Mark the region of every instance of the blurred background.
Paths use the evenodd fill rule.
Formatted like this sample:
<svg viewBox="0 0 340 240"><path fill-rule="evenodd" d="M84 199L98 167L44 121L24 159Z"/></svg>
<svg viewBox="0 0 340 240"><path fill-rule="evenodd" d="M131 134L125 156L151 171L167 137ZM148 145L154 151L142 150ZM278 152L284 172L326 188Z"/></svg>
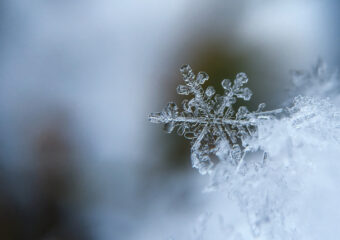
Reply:
<svg viewBox="0 0 340 240"><path fill-rule="evenodd" d="M180 103L181 98L176 95L176 86L182 82L178 69L184 63L190 64L195 71L206 71L210 76L209 84L220 90L219 83L224 78L233 79L237 72L246 72L250 79L249 86L254 94L249 108L266 101L268 109L276 107L286 100L290 83L289 71L293 69L308 69L320 56L333 68L339 67L340 57L339 1L333 0L237 0L233 1L209 0L138 1L96 0L0 0L0 223L0 239L41 239L45 240L76 239L101 240L124 239L169 239L191 231L193 222L207 207L218 205L215 194L201 194L208 178L199 175L190 165L190 144L181 137L163 133L160 126L149 124L147 117L149 113L159 111L171 100Z"/></svg>

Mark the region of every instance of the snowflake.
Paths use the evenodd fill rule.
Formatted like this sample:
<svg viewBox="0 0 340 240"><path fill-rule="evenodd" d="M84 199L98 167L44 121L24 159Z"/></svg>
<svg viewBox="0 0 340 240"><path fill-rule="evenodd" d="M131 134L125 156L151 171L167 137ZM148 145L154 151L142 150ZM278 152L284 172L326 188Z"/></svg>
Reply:
<svg viewBox="0 0 340 240"><path fill-rule="evenodd" d="M185 85L179 85L176 92L181 95L193 95L192 100L185 99L182 103L182 112L175 103L171 102L160 112L150 114L149 119L152 123L163 123L165 131L171 133L176 127L179 134L192 141L191 154L192 166L198 169L201 174L209 173L213 166L212 158L222 152L224 153L223 160L229 160L231 164L235 165L238 169L242 162L246 153L252 150L246 140L256 137L256 133L257 125L260 121L272 118L273 114L280 113L281 109L263 112L265 104L261 103L256 111L251 112L244 106L239 107L237 111L234 111L233 106L236 102L238 98L249 101L252 95L252 91L243 85L247 83L248 79L245 73L238 73L233 83L228 79L224 79L221 83L224 90L224 95L216 94L214 87L208 86L205 90L202 85L210 78L206 72L199 72L196 76L189 65L183 65L180 69Z"/></svg>

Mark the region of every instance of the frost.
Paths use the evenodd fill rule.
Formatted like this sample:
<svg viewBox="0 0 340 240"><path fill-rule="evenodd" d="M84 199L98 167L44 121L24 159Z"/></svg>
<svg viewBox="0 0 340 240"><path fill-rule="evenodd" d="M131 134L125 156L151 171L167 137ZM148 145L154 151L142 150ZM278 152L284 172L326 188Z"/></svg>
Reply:
<svg viewBox="0 0 340 240"><path fill-rule="evenodd" d="M235 201L246 218L249 227L250 235L241 231L242 235L237 230L225 234L222 239L241 239L244 235L249 239L278 240L305 239L320 239L313 236L313 229L304 228L308 222L300 210L305 204L302 196L307 187L313 188L314 175L317 166L324 164L331 167L336 166L340 152L340 114L337 108L329 100L323 97L327 94L336 98L338 89L331 87L338 86L335 75L326 72L321 61L309 72L295 73L296 88L306 96L297 96L286 108L269 111L263 111L265 104L259 104L257 111L249 111L244 105L234 111L233 106L238 99L250 100L252 93L250 89L243 86L249 81L245 73L238 73L234 81L224 79L221 84L224 90L223 95L217 94L214 88L210 86L204 89L202 85L208 80L208 74L200 72L195 76L191 68L187 64L180 69L185 83L177 88L179 94L194 96L189 100L184 100L180 111L175 103L169 103L162 112L150 114L150 121L156 123L163 123L166 131L171 132L176 129L179 135L183 135L192 141L191 154L192 165L203 174L210 174L211 182L205 191L217 191L222 192L230 199ZM195 231L198 240L208 235L207 218L206 217ZM250 157L245 155L249 152L254 152Z"/></svg>
<svg viewBox="0 0 340 240"><path fill-rule="evenodd" d="M248 82L248 78L245 73L241 73L237 74L233 84L230 80L224 79L221 84L224 90L224 95L216 94L214 87L209 86L204 90L203 85L209 78L208 74L204 72L199 72L196 76L189 65L183 65L180 69L185 85L179 85L177 88L177 93L183 95L193 95L192 100L185 99L182 103L182 110L180 110L175 103L171 102L160 112L150 114L149 120L154 123L163 123L165 131L171 133L176 127L179 134L192 141L191 154L191 158L193 167L197 168L201 174L205 174L209 173L214 165L211 158L216 156L222 146L225 157L224 159L236 165L241 164L246 153L252 150L245 140L256 137L256 129L259 122L271 119L274 115L283 111L280 109L266 112L262 111L266 104L260 104L257 111L251 112L244 106L239 107L237 111L233 110L233 106L239 98L249 102L252 95L251 90L243 85Z"/></svg>
<svg viewBox="0 0 340 240"><path fill-rule="evenodd" d="M312 238L303 238L298 226L300 220L298 216L299 204L305 204L297 201L305 186L307 177L313 174L314 166L321 164L316 161L328 161L331 166L334 158L327 159L331 150L339 155L340 133L340 115L336 107L327 100L317 98L300 96L295 98L290 106L285 109L286 115L279 119L272 119L257 125L257 138L248 143L254 148L261 149L265 153L263 158L255 157L248 159L240 168L240 174L231 174L233 167L226 162L220 163L212 176L212 183L209 189L223 191L231 198L237 201L241 210L246 215L252 234L255 238L261 236L261 239L314 239Z"/></svg>

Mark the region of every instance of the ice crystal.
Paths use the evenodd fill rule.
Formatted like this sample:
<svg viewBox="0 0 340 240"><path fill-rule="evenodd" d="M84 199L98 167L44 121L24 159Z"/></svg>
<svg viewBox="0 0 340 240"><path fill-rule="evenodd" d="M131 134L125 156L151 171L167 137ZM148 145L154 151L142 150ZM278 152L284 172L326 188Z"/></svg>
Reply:
<svg viewBox="0 0 340 240"><path fill-rule="evenodd" d="M333 101L337 96L338 87L335 74L330 74L320 60L309 72L294 72L296 91L305 96L296 97L282 109L270 111L263 111L264 104L260 104L257 111L249 111L244 105L234 111L233 106L239 98L247 101L251 99L252 91L244 86L248 80L247 76L243 73L237 74L236 79L232 81L226 79L221 82L225 93L218 95L213 87L202 87L208 79L208 74L201 72L196 76L187 64L180 69L186 84L176 87L179 94L194 96L189 100L184 100L181 109L174 103L170 103L162 112L150 114L150 121L157 123L164 123L166 131L171 132L176 129L179 134L184 136L192 141L192 163L202 174L209 173L211 182L206 190L215 190L226 193L229 199L237 202L249 226L249 233L243 229L223 233L223 239L238 239L244 236L248 239L268 239L272 240L301 239L316 239L303 226L307 221L301 208L310 199L308 191L313 191L315 183L319 179L314 179L315 174L323 175L321 167L329 166L333 168L338 162L340 138L340 113L336 106L325 97L330 97ZM211 226L208 219L203 221L199 219L199 225L194 239L205 239ZM258 153L244 159L246 152L261 150L264 157L259 157ZM219 159L218 164L213 165L214 155ZM228 213L230 218L235 218ZM229 221L233 225L233 219Z"/></svg>
<svg viewBox="0 0 340 240"><path fill-rule="evenodd" d="M284 108L285 115L279 118L258 122L256 139L252 139L247 143L255 149L260 149L265 152L263 159L252 155L246 160L239 170L241 174L231 174L234 169L227 161L221 163L216 167L211 175L211 186L207 189L225 192L228 197L236 201L246 217L253 238L248 239L275 239L279 240L294 239L315 239L313 238L299 238L304 233L299 229L300 214L299 210L300 204L304 204L301 199L306 196L301 195L316 172L313 167L321 164L329 164L333 166L337 160L339 152L340 137L340 115L336 107L326 99L299 96L294 98L290 106Z"/></svg>
<svg viewBox="0 0 340 240"><path fill-rule="evenodd" d="M206 72L199 72L196 76L189 65L183 65L180 69L185 85L179 85L176 92L181 95L194 95L190 100L186 99L182 102L182 111L175 103L171 102L160 112L150 114L149 120L154 123L163 123L165 131L170 133L177 128L177 133L192 141L191 154L192 166L198 169L201 174L209 173L213 166L212 157L219 153L222 147L224 155L223 159L231 163L235 166L240 166L246 153L252 150L251 146L247 142L256 136L258 123L265 120L271 119L274 114L282 112L281 109L270 111L262 111L265 106L262 102L256 111L251 112L244 106L239 107L236 112L233 108L233 106L239 98L249 102L253 92L248 88L243 86L248 82L248 76L244 73L238 73L233 83L228 79L224 79L221 83L224 90L224 95L217 94L213 86L209 86L204 89L202 85L210 78Z"/></svg>

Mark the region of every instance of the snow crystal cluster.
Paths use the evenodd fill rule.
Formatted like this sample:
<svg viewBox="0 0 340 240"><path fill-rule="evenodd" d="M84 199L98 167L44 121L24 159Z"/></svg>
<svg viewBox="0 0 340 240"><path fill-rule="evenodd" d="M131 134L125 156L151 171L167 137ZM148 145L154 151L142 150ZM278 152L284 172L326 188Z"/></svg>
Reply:
<svg viewBox="0 0 340 240"><path fill-rule="evenodd" d="M285 240L290 239L314 239L311 228L304 228L307 220L299 215L304 204L302 196L309 183L307 179L313 179L315 167L326 163L330 166L337 166L335 161L340 153L340 114L335 106L330 102L337 97L338 86L337 75L328 73L323 63L319 60L311 71L295 71L292 76L294 85L304 95L295 97L291 103L283 108L270 111L263 111L265 104L260 104L256 111L250 111L244 106L234 109L237 99L250 100L252 93L250 89L243 86L249 81L245 73L238 73L233 83L229 79L222 80L223 94L219 95L211 85L206 88L202 86L209 78L205 72L199 72L196 76L188 64L180 68L185 84L177 87L178 94L194 96L189 100L183 100L181 111L172 101L162 112L150 114L149 118L151 122L164 124L165 130L170 133L176 128L178 134L192 141L191 154L192 166L198 169L201 174L210 174L211 182L206 190L218 190L237 202L241 211L246 217L252 237L247 239ZM245 239L243 233L239 231L237 239ZM235 239L224 235L222 239ZM254 152L251 156L247 153Z"/></svg>

